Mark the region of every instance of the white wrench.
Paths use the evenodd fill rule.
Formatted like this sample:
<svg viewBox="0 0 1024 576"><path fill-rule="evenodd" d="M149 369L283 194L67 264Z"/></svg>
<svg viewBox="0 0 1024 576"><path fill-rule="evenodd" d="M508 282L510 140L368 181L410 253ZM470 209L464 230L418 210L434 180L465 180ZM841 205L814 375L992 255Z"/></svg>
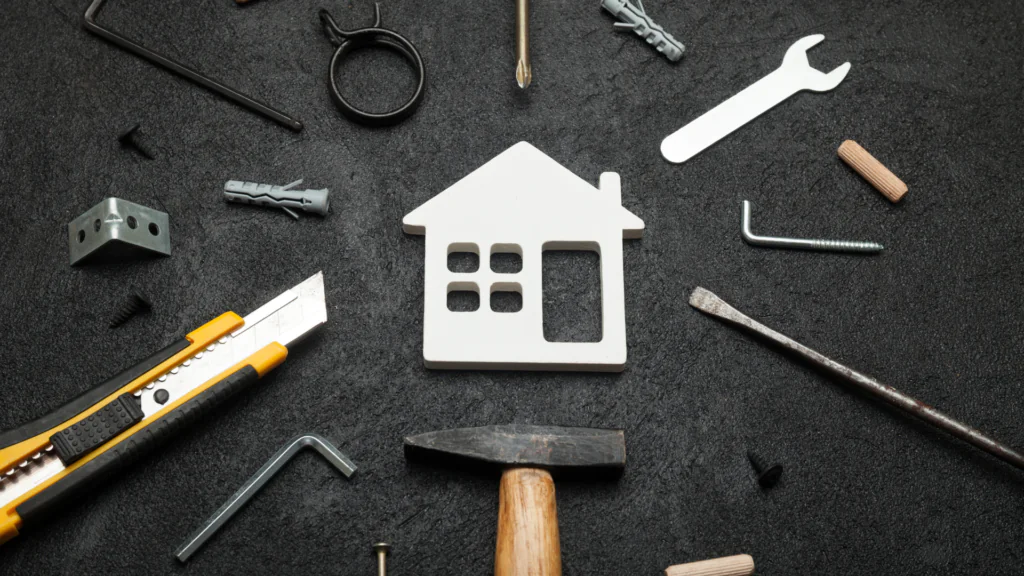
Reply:
<svg viewBox="0 0 1024 576"><path fill-rule="evenodd" d="M662 155L670 162L681 164L742 126L798 92L805 90L820 92L830 91L840 84L852 66L848 61L827 74L810 67L806 54L807 50L820 43L825 37L819 34L801 38L787 50L782 65L770 74L664 139L661 146Z"/></svg>

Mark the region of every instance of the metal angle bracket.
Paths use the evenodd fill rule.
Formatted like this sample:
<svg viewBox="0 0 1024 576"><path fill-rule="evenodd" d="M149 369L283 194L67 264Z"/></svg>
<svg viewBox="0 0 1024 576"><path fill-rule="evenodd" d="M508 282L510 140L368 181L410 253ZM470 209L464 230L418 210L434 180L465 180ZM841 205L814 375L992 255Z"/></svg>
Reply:
<svg viewBox="0 0 1024 576"><path fill-rule="evenodd" d="M169 217L166 213L121 199L111 197L105 199L68 224L68 238L70 253L70 264L74 266L101 255L119 257L128 252L140 250L165 256L171 255Z"/></svg>

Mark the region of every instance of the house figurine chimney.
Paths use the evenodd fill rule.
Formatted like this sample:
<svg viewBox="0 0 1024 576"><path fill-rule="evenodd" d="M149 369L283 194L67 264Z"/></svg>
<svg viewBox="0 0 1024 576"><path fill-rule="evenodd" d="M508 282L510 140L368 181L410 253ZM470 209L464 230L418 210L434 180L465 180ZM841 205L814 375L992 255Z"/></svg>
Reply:
<svg viewBox="0 0 1024 576"><path fill-rule="evenodd" d="M610 172L605 172L600 175L599 182L599 190L615 205L620 207L622 203L621 190L621 181L618 173Z"/></svg>

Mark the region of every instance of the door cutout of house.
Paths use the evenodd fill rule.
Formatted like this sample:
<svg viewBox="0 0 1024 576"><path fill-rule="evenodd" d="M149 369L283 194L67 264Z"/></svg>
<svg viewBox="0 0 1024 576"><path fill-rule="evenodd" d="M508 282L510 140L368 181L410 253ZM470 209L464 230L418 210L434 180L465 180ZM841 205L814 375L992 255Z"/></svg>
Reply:
<svg viewBox="0 0 1024 576"><path fill-rule="evenodd" d="M549 342L600 342L603 338L602 312L601 261L599 246L596 242L548 242L543 245L542 259L543 325L544 339Z"/></svg>

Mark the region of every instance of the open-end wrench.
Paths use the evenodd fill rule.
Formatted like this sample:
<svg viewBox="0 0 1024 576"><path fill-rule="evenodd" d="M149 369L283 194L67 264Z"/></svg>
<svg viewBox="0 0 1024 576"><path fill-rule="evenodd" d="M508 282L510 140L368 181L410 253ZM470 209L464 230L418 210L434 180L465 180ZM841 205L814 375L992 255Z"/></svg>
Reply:
<svg viewBox="0 0 1024 576"><path fill-rule="evenodd" d="M762 79L664 139L661 146L662 155L670 162L681 164L742 126L798 92L805 90L820 92L830 91L840 84L852 66L848 61L827 74L813 68L809 64L806 54L807 50L820 43L825 37L819 34L801 38L789 48L780 67Z"/></svg>

